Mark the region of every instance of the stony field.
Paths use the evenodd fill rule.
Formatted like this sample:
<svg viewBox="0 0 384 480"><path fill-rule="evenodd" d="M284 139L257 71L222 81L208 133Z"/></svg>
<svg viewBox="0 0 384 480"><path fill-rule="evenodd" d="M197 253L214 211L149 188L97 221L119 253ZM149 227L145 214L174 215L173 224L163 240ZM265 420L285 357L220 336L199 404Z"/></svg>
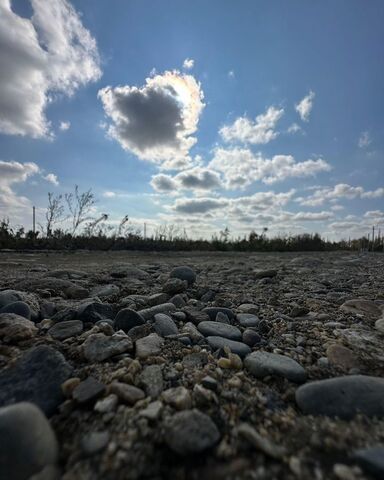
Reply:
<svg viewBox="0 0 384 480"><path fill-rule="evenodd" d="M0 252L0 479L19 480L84 479L89 480L152 479L156 480L273 479L353 480L384 479L384 256L338 253L284 254L188 253L24 253Z"/></svg>

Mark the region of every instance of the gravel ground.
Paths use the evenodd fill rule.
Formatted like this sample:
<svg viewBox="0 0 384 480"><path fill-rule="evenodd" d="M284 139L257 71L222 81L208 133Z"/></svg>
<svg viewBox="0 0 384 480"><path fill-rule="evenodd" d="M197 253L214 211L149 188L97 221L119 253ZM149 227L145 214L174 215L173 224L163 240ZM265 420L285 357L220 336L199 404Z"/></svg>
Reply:
<svg viewBox="0 0 384 480"><path fill-rule="evenodd" d="M361 256L344 252L253 254L223 253L152 253L122 252L30 253L0 252L0 452L0 478L71 479L279 479L354 480L384 478L384 319L384 257L378 254Z"/></svg>

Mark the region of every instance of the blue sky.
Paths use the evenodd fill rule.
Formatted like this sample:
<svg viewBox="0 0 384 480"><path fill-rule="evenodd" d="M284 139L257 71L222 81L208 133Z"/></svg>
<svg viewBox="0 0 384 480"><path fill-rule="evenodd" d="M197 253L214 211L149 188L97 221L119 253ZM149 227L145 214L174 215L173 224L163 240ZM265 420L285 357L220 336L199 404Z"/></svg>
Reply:
<svg viewBox="0 0 384 480"><path fill-rule="evenodd" d="M383 167L384 3L380 0L308 2L304 0L258 1L149 1L53 0L47 3L42 0L0 0L0 155L0 216L9 216L12 222L30 224L30 207L35 204L42 219L48 190L58 194L70 191L76 183L83 191L91 187L98 199L97 212L109 212L112 224L128 213L133 224L140 226L146 221L150 232L158 225L175 223L185 228L190 236L209 236L227 226L235 237L267 226L272 234L315 232L334 239L367 233L372 225L383 225L384 172Z"/></svg>

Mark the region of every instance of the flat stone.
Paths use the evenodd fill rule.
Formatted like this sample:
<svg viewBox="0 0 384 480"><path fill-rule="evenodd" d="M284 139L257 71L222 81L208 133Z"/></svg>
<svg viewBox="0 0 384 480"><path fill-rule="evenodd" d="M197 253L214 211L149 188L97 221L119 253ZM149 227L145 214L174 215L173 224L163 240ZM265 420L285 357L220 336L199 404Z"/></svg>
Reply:
<svg viewBox="0 0 384 480"><path fill-rule="evenodd" d="M92 432L88 433L82 437L81 442L81 446L82 450L85 454L90 456L98 453L104 450L107 446L109 442L110 436L108 431L102 431L100 432Z"/></svg>
<svg viewBox="0 0 384 480"><path fill-rule="evenodd" d="M70 320L54 324L48 331L52 338L56 339L61 341L74 336L81 334L83 330L83 322L79 320Z"/></svg>
<svg viewBox="0 0 384 480"><path fill-rule="evenodd" d="M240 325L244 327L256 327L259 325L260 321L259 317L253 314L245 313L241 313L236 315L236 318Z"/></svg>
<svg viewBox="0 0 384 480"><path fill-rule="evenodd" d="M169 294L162 292L160 293L158 293L150 295L147 299L147 301L148 305L153 306L155 306L167 303L168 302L170 297Z"/></svg>
<svg viewBox="0 0 384 480"><path fill-rule="evenodd" d="M361 299L352 299L348 300L341 305L340 309L348 313L363 314L377 318L382 315L382 311L378 305L374 302L369 300Z"/></svg>
<svg viewBox="0 0 384 480"><path fill-rule="evenodd" d="M217 336L208 336L206 339L209 345L215 350L219 349L223 349L224 347L228 347L231 351L233 353L238 355L242 358L251 353L251 350L249 346L241 342L236 341L221 337Z"/></svg>
<svg viewBox="0 0 384 480"><path fill-rule="evenodd" d="M306 381L307 375L303 367L291 358L283 355L272 353L257 351L258 352L253 352L245 358L244 363L245 368L257 378L262 378L269 375L276 375L287 379L296 383L301 383Z"/></svg>
<svg viewBox="0 0 384 480"><path fill-rule="evenodd" d="M197 328L203 335L208 336L217 336L237 341L242 339L242 335L240 330L237 327L223 323L212 321L205 321L198 324Z"/></svg>
<svg viewBox="0 0 384 480"><path fill-rule="evenodd" d="M153 355L157 355L161 352L161 348L164 342L164 339L155 333L153 333L136 341L136 357L143 359Z"/></svg>
<svg viewBox="0 0 384 480"><path fill-rule="evenodd" d="M188 321L191 322L196 325L204 321L210 321L210 317L209 316L206 312L197 310L194 308L188 307L184 307L183 311L186 315Z"/></svg>
<svg viewBox="0 0 384 480"><path fill-rule="evenodd" d="M84 322L89 322L94 323L100 320L107 319L113 319L114 317L113 307L109 304L98 303L96 302L90 302L92 303L87 303L79 306L77 313L77 319L81 320Z"/></svg>
<svg viewBox="0 0 384 480"><path fill-rule="evenodd" d="M162 392L164 388L163 376L161 367L158 365L151 365L145 367L140 375L139 379L139 383L144 389L146 395L156 399Z"/></svg>
<svg viewBox="0 0 384 480"><path fill-rule="evenodd" d="M249 303L244 303L246 304L241 304L238 308L238 310L244 313L252 314L256 314L255 315L259 312L259 308L257 305Z"/></svg>
<svg viewBox="0 0 384 480"><path fill-rule="evenodd" d="M31 319L31 310L29 306L29 305L24 302L20 301L15 301L17 302L9 303L0 309L0 314L5 313L13 313L25 318L29 320Z"/></svg>
<svg viewBox="0 0 384 480"><path fill-rule="evenodd" d="M144 318L137 312L129 308L125 308L120 310L116 316L114 322L114 328L117 330L122 330L127 333L131 328L138 326L143 325L145 322Z"/></svg>
<svg viewBox="0 0 384 480"><path fill-rule="evenodd" d="M196 409L176 413L166 425L165 441L170 448L175 452L181 455L197 454L216 445L220 438L220 434L215 424L209 416Z"/></svg>
<svg viewBox="0 0 384 480"><path fill-rule="evenodd" d="M215 321L216 319L217 314L220 312L226 315L231 321L235 319L235 315L233 311L231 309L224 307L207 307L202 310L202 312L206 313L211 321Z"/></svg>
<svg viewBox="0 0 384 480"><path fill-rule="evenodd" d="M139 268L127 264L127 265L122 264L120 265L116 265L112 267L110 274L112 277L119 278L125 278L127 277L140 280L146 280L151 276L147 272Z"/></svg>
<svg viewBox="0 0 384 480"><path fill-rule="evenodd" d="M192 401L190 393L188 389L183 386L178 387L170 388L166 390L162 393L162 398L166 404L167 404L178 410L190 409L192 405Z"/></svg>
<svg viewBox="0 0 384 480"><path fill-rule="evenodd" d="M91 362L101 362L116 355L130 351L134 348L131 339L127 336L117 335L107 336L102 333L98 333L89 335L83 344L84 357Z"/></svg>
<svg viewBox="0 0 384 480"><path fill-rule="evenodd" d="M153 319L156 314L160 313L169 314L176 311L176 306L172 303L164 303L166 304L162 304L154 306L150 308L141 310L138 312L144 319L145 320L149 320Z"/></svg>
<svg viewBox="0 0 384 480"><path fill-rule="evenodd" d="M74 280L85 278L89 275L86 272L78 270L72 269L56 269L51 271L50 271L43 275L45 277L56 278Z"/></svg>
<svg viewBox="0 0 384 480"><path fill-rule="evenodd" d="M103 298L107 298L111 296L119 294L120 290L120 288L116 285L112 284L109 284L105 285L101 285L94 287L91 291L91 296L96 296L100 298L101 299Z"/></svg>
<svg viewBox="0 0 384 480"><path fill-rule="evenodd" d="M53 465L58 461L58 444L54 433L48 421L43 413L36 405L26 402L23 402L0 408L0 478L6 480L22 480L31 478L34 475L40 473L46 466Z"/></svg>
<svg viewBox="0 0 384 480"><path fill-rule="evenodd" d="M265 270L254 270L253 275L254 279L272 278L276 276L277 276L277 270L273 269L269 269Z"/></svg>
<svg viewBox="0 0 384 480"><path fill-rule="evenodd" d="M32 338L37 334L38 330L33 322L25 318L14 313L2 313L0 316L0 339L6 343L14 343Z"/></svg>
<svg viewBox="0 0 384 480"><path fill-rule="evenodd" d="M384 477L384 445L375 445L377 446L370 447L363 449L358 450L354 453L353 457L362 468L367 472L372 475L379 480L382 480Z"/></svg>
<svg viewBox="0 0 384 480"><path fill-rule="evenodd" d="M370 417L375 416L382 417L384 414L384 378L361 375L352 375L311 382L296 389L296 401L299 407L305 414L324 415L348 420L354 417L356 414L361 413Z"/></svg>
<svg viewBox="0 0 384 480"><path fill-rule="evenodd" d="M72 398L81 404L85 404L94 401L102 395L105 391L105 385L90 375L86 380L82 381L78 386L76 386L72 393Z"/></svg>
<svg viewBox="0 0 384 480"><path fill-rule="evenodd" d="M338 366L346 370L349 370L358 366L357 360L352 351L348 348L338 344L333 344L328 347L326 352L329 362L333 365Z"/></svg>
<svg viewBox="0 0 384 480"><path fill-rule="evenodd" d="M146 397L144 391L132 385L127 384L115 381L111 383L109 388L111 393L116 394L121 401L130 405L134 405L138 401Z"/></svg>
<svg viewBox="0 0 384 480"><path fill-rule="evenodd" d="M196 280L196 273L190 267L186 266L180 266L172 269L170 273L170 278L176 278L187 281L188 285L191 286Z"/></svg>
<svg viewBox="0 0 384 480"><path fill-rule="evenodd" d="M15 365L0 373L0 406L2 406L24 401L30 402L35 404L48 416L52 415L64 398L61 388L61 384L71 376L73 369L66 361L62 354L51 347L45 346L38 346L31 349L24 354L22 358L17 361Z"/></svg>
<svg viewBox="0 0 384 480"><path fill-rule="evenodd" d="M152 334L152 327L149 323L145 323L145 324L133 327L128 332L129 337L131 338L132 342L136 342L139 339L148 336L151 332Z"/></svg>
<svg viewBox="0 0 384 480"><path fill-rule="evenodd" d="M177 294L173 296L169 301L175 305L177 309L178 308L183 308L186 304L186 303L181 295Z"/></svg>
<svg viewBox="0 0 384 480"><path fill-rule="evenodd" d="M178 334L178 329L174 321L167 315L160 313L161 314L156 314L154 317L155 321L154 328L157 334L163 337L169 336L170 335L174 335Z"/></svg>

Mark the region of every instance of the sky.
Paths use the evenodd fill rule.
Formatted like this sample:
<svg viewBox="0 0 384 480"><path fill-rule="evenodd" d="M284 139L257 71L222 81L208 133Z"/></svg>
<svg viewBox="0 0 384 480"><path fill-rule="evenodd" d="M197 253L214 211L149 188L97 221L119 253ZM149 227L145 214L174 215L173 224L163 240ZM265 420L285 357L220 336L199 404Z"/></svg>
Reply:
<svg viewBox="0 0 384 480"><path fill-rule="evenodd" d="M209 238L227 226L233 238L268 228L268 236L317 232L329 239L356 237L369 233L373 225L384 230L384 112L384 2L380 0L324 0L316 3L305 0L193 0L115 0L108 2L101 0L0 0L0 218L9 217L11 224L31 228L32 206L36 206L38 219L43 224L48 192L58 195L73 191L75 184L83 191L91 189L97 199L94 216L107 212L112 226L128 214L132 225L142 229L145 221L149 236L161 225L176 225L192 238Z"/></svg>

